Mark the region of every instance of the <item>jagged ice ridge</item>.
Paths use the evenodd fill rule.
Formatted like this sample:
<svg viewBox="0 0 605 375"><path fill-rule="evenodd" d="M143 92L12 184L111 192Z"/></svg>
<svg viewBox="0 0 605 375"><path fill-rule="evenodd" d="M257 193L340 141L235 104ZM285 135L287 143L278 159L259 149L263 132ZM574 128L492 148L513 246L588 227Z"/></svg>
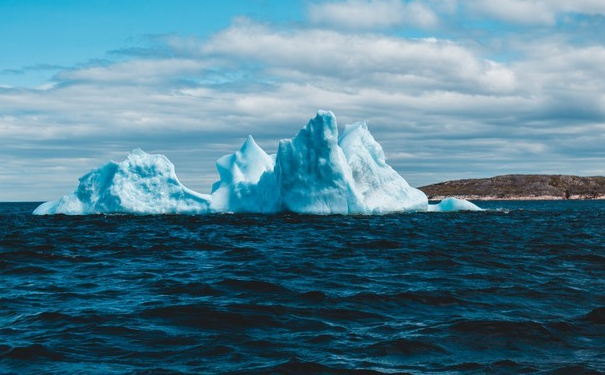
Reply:
<svg viewBox="0 0 605 375"><path fill-rule="evenodd" d="M38 215L57 214L75 215L121 213L138 214L197 214L230 212L265 213L289 212L313 214L382 214L392 212L482 210L470 202L453 198L444 199L439 205L430 205L425 194L407 183L403 177L387 164L383 149L370 133L365 121L347 125L340 136L335 115L328 111L318 111L317 115L291 139L280 140L276 155L269 155L249 136L237 152L218 158L216 165L220 179L213 185L211 194L201 194L188 189L179 182L173 165L164 155L150 155L137 148L122 163L110 162L82 176L76 190L58 200L44 203L33 212Z"/></svg>

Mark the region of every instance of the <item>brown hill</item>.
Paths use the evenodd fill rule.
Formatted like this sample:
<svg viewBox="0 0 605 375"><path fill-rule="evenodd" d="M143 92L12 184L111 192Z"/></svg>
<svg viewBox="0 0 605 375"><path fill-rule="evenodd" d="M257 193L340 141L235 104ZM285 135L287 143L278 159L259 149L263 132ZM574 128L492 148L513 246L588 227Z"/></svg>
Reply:
<svg viewBox="0 0 605 375"><path fill-rule="evenodd" d="M516 175L503 175L489 178L456 180L425 186L419 188L431 199L441 199L452 196L461 198L478 200L515 199L605 199L605 177L601 176L589 177L583 177L568 175Z"/></svg>

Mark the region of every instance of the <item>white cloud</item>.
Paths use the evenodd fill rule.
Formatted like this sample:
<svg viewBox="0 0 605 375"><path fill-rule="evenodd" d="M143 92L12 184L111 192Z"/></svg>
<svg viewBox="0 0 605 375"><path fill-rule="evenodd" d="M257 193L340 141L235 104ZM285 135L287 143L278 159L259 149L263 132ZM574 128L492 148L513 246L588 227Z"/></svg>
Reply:
<svg viewBox="0 0 605 375"><path fill-rule="evenodd" d="M576 1L562 0L500 0L496 1L490 0L470 0L467 4L471 11L481 15L495 18L504 21L517 24L530 25L544 25L549 26L554 25L559 15L565 13L578 13L594 15L605 15L605 2L601 0L580 0Z"/></svg>
<svg viewBox="0 0 605 375"><path fill-rule="evenodd" d="M439 19L436 13L429 7L425 5L418 1L414 1L416 2L406 3L406 7L404 15L404 21L406 25L415 26L428 29L433 28L439 25Z"/></svg>
<svg viewBox="0 0 605 375"><path fill-rule="evenodd" d="M65 70L57 74L56 79L63 82L68 81L111 82L118 83L123 82L128 84L139 83L156 83L177 77L179 78L191 75L198 75L207 67L207 63L199 60L170 58L166 59L151 60L139 59L109 64L105 66L94 66Z"/></svg>
<svg viewBox="0 0 605 375"><path fill-rule="evenodd" d="M553 26L560 15L574 13L589 15L605 15L605 2L601 0L579 0L575 1L563 0L469 0L462 1L456 0L415 0L411 1L397 0L339 0L310 4L308 14L311 23L325 27L353 30L363 30L398 27L417 27L427 29L433 29L444 23L451 22L455 28L460 18L470 14L481 17L487 20L494 19L508 23L529 26L535 25Z"/></svg>
<svg viewBox="0 0 605 375"><path fill-rule="evenodd" d="M509 22L529 25L534 24L552 25L556 22L555 10L542 1L526 0L500 0L496 1L488 0L477 0L469 3L472 10L480 14Z"/></svg>
<svg viewBox="0 0 605 375"><path fill-rule="evenodd" d="M555 10L563 12L573 12L589 14L598 14L605 15L605 3L601 0L577 0L573 1L563 0L554 0L551 5Z"/></svg>
<svg viewBox="0 0 605 375"><path fill-rule="evenodd" d="M426 28L431 28L437 26L439 22L438 18L431 8L419 1L415 1L407 3L401 0L345 0L325 3L314 3L309 6L309 18L312 23L328 26L342 27L350 29L361 29L386 28L405 25Z"/></svg>
<svg viewBox="0 0 605 375"><path fill-rule="evenodd" d="M275 152L278 138L291 137L318 108L332 109L342 123L369 119L370 127L394 165L414 186L454 177L473 177L515 172L589 173L605 162L605 152L602 147L605 112L605 46L572 46L563 38L525 39L515 46L519 58L510 62L497 62L486 58L478 47L442 39L409 39L385 34L299 27L288 31L240 19L231 26L204 40L171 36L158 39L173 58L135 56L122 61L62 70L45 89L0 88L0 199L51 199L72 190L81 174L109 159L121 159L134 147L166 154L175 164L182 182L204 193L216 177L213 160L237 148L247 134L252 134L268 152ZM24 171L20 180L15 171Z"/></svg>
<svg viewBox="0 0 605 375"><path fill-rule="evenodd" d="M514 73L502 65L480 59L471 51L455 43L446 40L426 39L405 39L376 34L352 34L319 29L304 29L293 32L280 32L261 25L250 23L240 23L216 35L202 46L191 49L215 57L221 56L231 62L238 61L263 63L267 72L285 80L303 81L316 80L320 76L327 83L337 80L344 86L348 85L376 87L419 91L426 90L463 90L485 92L505 92L511 90L515 83ZM395 81L407 86L397 88Z"/></svg>

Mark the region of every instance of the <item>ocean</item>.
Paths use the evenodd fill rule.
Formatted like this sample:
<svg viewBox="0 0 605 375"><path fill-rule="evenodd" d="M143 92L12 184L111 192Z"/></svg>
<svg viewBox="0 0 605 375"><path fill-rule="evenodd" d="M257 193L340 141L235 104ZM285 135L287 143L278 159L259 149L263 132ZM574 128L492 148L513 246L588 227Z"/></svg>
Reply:
<svg viewBox="0 0 605 375"><path fill-rule="evenodd" d="M391 214L382 216L243 215L167 216L31 216L36 203L0 203L0 374L382 374L605 374L605 201L595 201L534 201L480 202L485 212Z"/></svg>

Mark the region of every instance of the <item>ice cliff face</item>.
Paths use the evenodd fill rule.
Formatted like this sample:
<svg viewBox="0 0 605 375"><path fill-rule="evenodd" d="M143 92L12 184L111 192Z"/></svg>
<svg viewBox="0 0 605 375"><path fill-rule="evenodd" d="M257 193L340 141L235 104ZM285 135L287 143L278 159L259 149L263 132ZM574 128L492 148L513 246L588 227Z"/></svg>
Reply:
<svg viewBox="0 0 605 375"><path fill-rule="evenodd" d="M338 131L335 117L331 112L319 111L316 117L309 122L294 138L280 141L276 161L276 172L279 192L284 210L301 213L326 214L337 214L360 213L365 212L362 195L356 190L351 169L348 164L345 154L338 144Z"/></svg>
<svg viewBox="0 0 605 375"><path fill-rule="evenodd" d="M339 142L351 171L355 190L361 197L363 204L363 213L384 213L398 211L423 211L427 209L428 201L426 195L421 191L410 186L405 179L386 163L386 158L383 150L379 143L372 137L365 122L361 122L345 126L343 133L340 137Z"/></svg>
<svg viewBox="0 0 605 375"><path fill-rule="evenodd" d="M172 163L162 155L149 155L139 149L134 150L123 163L111 162L82 176L77 190L56 201L44 203L35 210L33 214L84 214L107 213L162 214L178 213L193 214L231 212L272 213L285 211L313 214L373 214L410 211L444 211L472 209L473 203L458 200L429 206L425 193L412 187L393 169L387 164L384 151L370 133L365 122L346 125L340 137L335 116L330 111L319 111L316 116L291 139L280 140L277 155L267 155L250 135L237 152L219 158L216 163L220 179L213 186L211 195L200 194L186 188L178 181Z"/></svg>

